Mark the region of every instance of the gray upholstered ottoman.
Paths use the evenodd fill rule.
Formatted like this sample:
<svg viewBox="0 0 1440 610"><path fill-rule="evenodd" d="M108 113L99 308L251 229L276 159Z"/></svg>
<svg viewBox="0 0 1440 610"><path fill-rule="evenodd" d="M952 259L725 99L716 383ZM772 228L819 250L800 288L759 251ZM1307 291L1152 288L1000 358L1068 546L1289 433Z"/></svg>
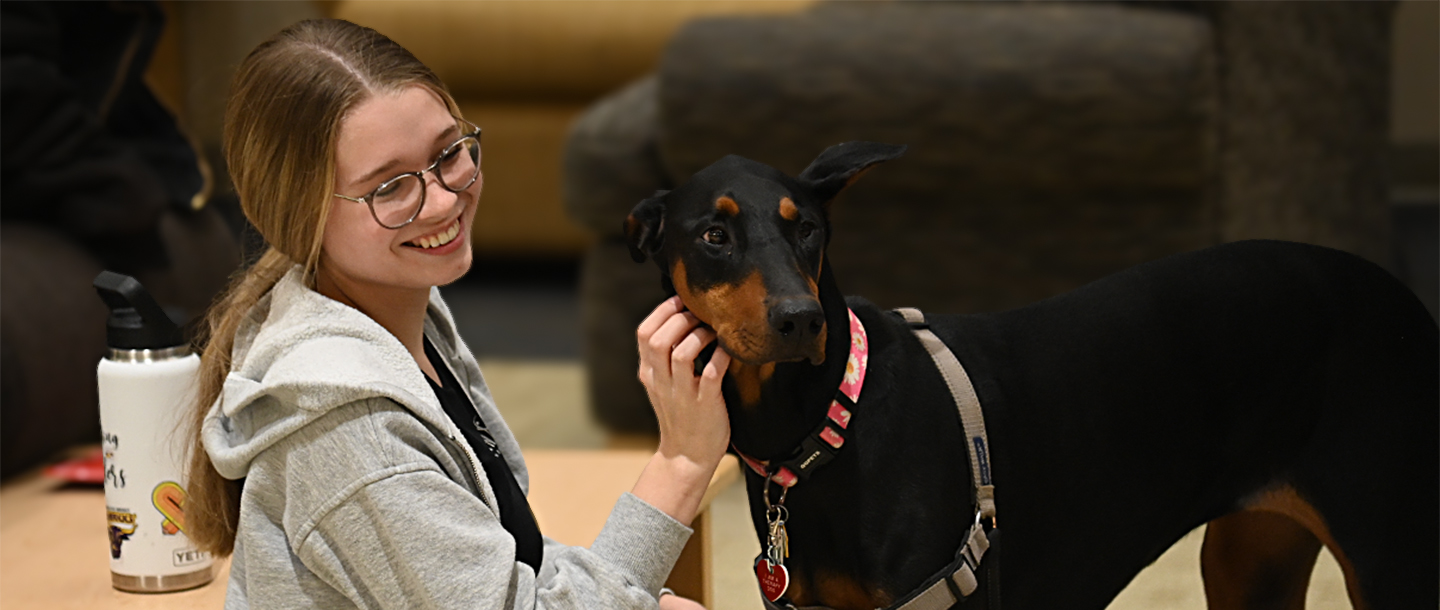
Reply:
<svg viewBox="0 0 1440 610"><path fill-rule="evenodd" d="M984 312L1017 306L1059 293L1136 263L1230 239L1274 237L1332 245L1379 259L1387 253L1383 165L1389 5L1352 3L1213 4L1187 11L1164 4L924 3L833 3L793 16L694 21L675 36L657 73L593 105L573 126L566 156L566 201L570 215L599 237L583 265L581 296L592 401L602 423L617 431L653 430L653 417L637 380L634 327L663 297L654 265L632 263L621 238L621 221L635 203L731 152L750 157L794 174L831 143L861 139L910 145L907 156L869 172L831 209L835 235L829 250L841 288L887 307L905 305L950 312Z"/></svg>

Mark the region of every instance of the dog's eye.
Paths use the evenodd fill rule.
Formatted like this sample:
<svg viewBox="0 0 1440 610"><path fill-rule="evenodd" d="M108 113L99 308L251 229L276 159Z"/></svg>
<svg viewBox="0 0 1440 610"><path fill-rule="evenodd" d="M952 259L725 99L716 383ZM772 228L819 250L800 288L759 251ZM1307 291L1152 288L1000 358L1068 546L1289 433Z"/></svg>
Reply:
<svg viewBox="0 0 1440 610"><path fill-rule="evenodd" d="M728 237L724 230L717 228L712 228L705 233L704 238L708 243L719 245L726 243Z"/></svg>
<svg viewBox="0 0 1440 610"><path fill-rule="evenodd" d="M813 223L805 222L798 227L798 236L802 239L807 239L816 231L816 227Z"/></svg>

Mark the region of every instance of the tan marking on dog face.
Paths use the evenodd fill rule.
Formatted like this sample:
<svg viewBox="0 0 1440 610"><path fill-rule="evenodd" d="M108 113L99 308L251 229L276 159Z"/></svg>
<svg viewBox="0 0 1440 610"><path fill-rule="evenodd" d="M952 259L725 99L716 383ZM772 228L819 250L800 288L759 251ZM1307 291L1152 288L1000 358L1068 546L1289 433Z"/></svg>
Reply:
<svg viewBox="0 0 1440 610"><path fill-rule="evenodd" d="M787 197L782 197L779 202L779 213L782 218L788 221L794 221L798 219L799 215L798 209L792 200Z"/></svg>
<svg viewBox="0 0 1440 610"><path fill-rule="evenodd" d="M804 279L809 294L819 300L818 285L816 278L807 271L798 265L797 265L797 270Z"/></svg>
<svg viewBox="0 0 1440 610"><path fill-rule="evenodd" d="M731 198L727 196L721 196L716 200L715 205L716 209L723 214L730 216L737 216L740 210L738 204Z"/></svg>
<svg viewBox="0 0 1440 610"><path fill-rule="evenodd" d="M813 365L823 364L826 359L826 350L828 335L828 322L822 321L821 329L813 341L808 347L807 357ZM807 271L797 266L797 270L804 279L809 293L819 301L818 282Z"/></svg>
<svg viewBox="0 0 1440 610"><path fill-rule="evenodd" d="M721 346L736 360L756 365L766 362L773 350L770 344L770 332L766 307L767 294L761 274L756 270L736 284L717 284L704 290L695 290L690 286L683 262L677 261L672 268L672 283L687 308L715 331Z"/></svg>

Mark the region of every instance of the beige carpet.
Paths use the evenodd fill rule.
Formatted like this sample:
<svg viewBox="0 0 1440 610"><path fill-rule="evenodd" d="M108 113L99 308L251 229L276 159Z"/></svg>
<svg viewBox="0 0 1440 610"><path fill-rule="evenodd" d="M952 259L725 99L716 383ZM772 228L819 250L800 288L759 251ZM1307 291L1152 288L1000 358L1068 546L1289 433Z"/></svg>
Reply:
<svg viewBox="0 0 1440 610"><path fill-rule="evenodd" d="M525 448L604 448L612 441L591 418L586 404L584 371L579 364L566 361L526 361L487 359L480 363L494 396L508 424ZM749 517L743 484L734 485L714 501L714 559L717 599L714 610L761 610L762 605L750 566L759 549ZM1188 535L1139 575L1108 608L1112 610L1204 610L1205 604L1199 565L1203 527ZM1340 569L1328 552L1322 552L1313 575L1306 606L1311 610L1338 610L1350 608Z"/></svg>

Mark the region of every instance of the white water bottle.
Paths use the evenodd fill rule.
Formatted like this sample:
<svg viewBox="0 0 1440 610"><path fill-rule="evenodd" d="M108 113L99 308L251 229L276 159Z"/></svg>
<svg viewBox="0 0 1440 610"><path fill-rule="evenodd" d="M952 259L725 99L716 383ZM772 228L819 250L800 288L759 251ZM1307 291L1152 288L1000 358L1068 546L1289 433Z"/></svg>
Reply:
<svg viewBox="0 0 1440 610"><path fill-rule="evenodd" d="M137 280L105 270L93 283L110 310L107 331L108 354L98 365L97 378L106 475L105 487L113 587L121 590L150 593L182 590L201 586L213 580L211 555L195 548L186 535L184 513L186 493L185 463L188 438L182 424L194 401L200 360L190 349L179 328Z"/></svg>

